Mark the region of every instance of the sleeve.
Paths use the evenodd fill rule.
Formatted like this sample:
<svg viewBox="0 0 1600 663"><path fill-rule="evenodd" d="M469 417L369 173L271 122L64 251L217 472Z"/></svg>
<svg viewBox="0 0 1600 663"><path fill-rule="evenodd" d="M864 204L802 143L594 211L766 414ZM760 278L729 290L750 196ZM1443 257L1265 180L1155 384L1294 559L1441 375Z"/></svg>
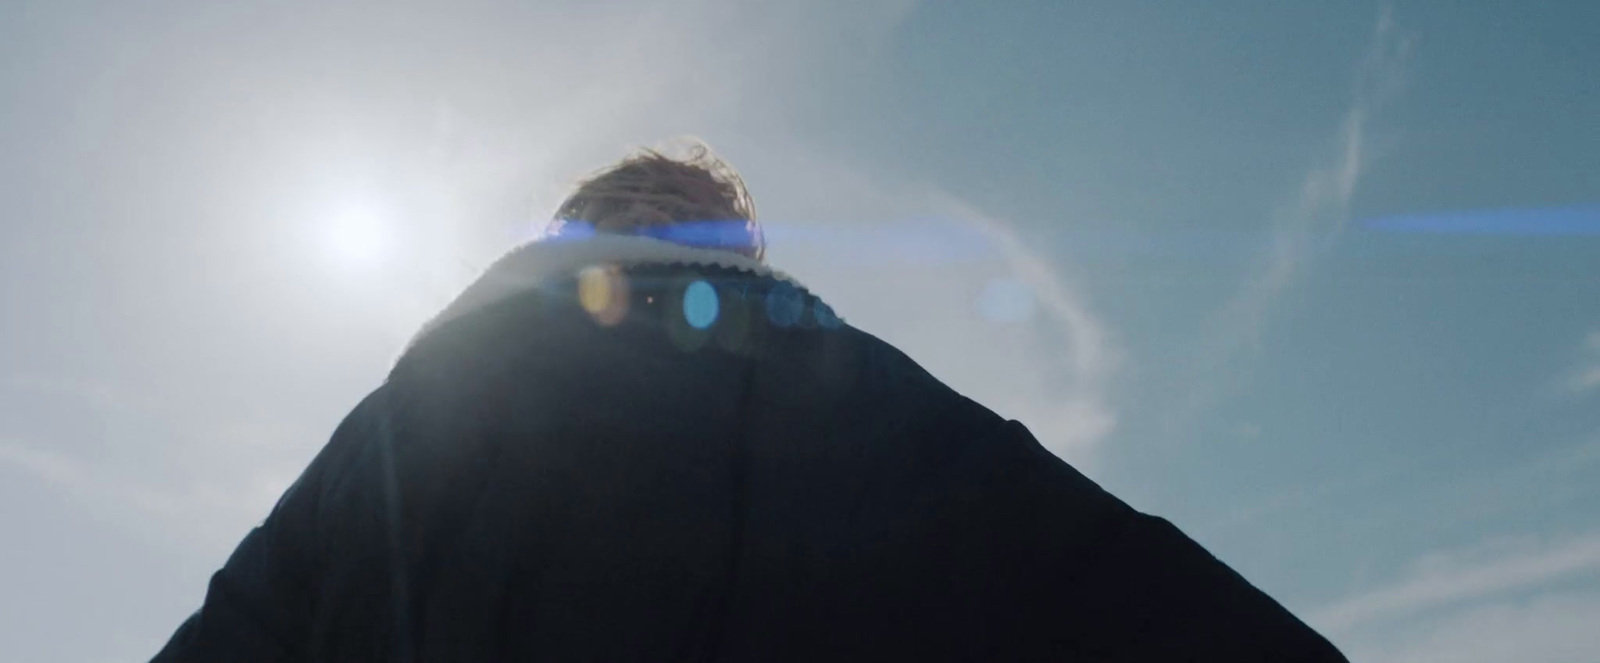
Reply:
<svg viewBox="0 0 1600 663"><path fill-rule="evenodd" d="M1133 509L1039 446L1021 424L1012 423L1011 430L1017 437L1013 450L1027 455L1007 476L1019 487L1005 507L1009 510L1035 509L1034 524L1067 553L1065 564L1021 547L1015 549L1031 563L1062 570L1058 576L1041 570L1040 576L1058 578L1053 594L1067 598L1065 613L1056 613L1086 659L1099 661L1346 662L1345 657L1326 639L1167 520Z"/></svg>
<svg viewBox="0 0 1600 663"><path fill-rule="evenodd" d="M372 418L374 397L369 397L347 417L324 448L291 487L284 493L265 520L243 538L221 569L212 575L202 606L179 627L161 651L153 659L153 663L175 663L195 661L284 662L305 660L314 611L324 546L320 523L320 498L327 488L327 483L346 473L368 435L364 420Z"/></svg>
<svg viewBox="0 0 1600 663"><path fill-rule="evenodd" d="M1105 643L1107 650L1122 652L1130 660L1257 661L1301 661L1323 663L1343 663L1347 660L1331 643L1166 520L1131 511L1119 526L1120 531L1104 540L1094 572L1085 575L1086 586L1107 622L1092 630L1115 641Z"/></svg>

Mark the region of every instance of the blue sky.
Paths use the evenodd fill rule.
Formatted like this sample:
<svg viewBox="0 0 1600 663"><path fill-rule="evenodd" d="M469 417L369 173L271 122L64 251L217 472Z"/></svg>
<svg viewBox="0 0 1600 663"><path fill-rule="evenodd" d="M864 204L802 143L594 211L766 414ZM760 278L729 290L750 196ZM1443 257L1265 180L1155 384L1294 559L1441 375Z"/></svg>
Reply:
<svg viewBox="0 0 1600 663"><path fill-rule="evenodd" d="M386 368L412 331L497 254L526 237L574 178L636 146L687 133L705 138L744 171L773 240L771 259L830 300L846 319L899 345L955 387L1028 424L1049 447L1138 508L1167 517L1363 661L1589 661L1600 650L1600 345L1600 43L1593 3L1042 3L1009 8L940 2L832 3L761 9L710 0L664 8L636 3L155 3L21 2L0 7L0 504L0 639L22 661L100 661L147 657L201 598L206 578Z"/></svg>

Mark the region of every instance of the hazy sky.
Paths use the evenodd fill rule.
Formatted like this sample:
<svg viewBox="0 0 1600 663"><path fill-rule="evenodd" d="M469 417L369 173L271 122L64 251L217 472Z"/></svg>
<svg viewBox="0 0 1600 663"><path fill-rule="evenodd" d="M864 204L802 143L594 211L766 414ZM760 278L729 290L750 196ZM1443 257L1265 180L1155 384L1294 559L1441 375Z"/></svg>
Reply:
<svg viewBox="0 0 1600 663"><path fill-rule="evenodd" d="M1028 424L1048 446L1140 509L1166 516L1362 661L1595 661L1600 650L1600 289L1600 4L1589 2L1050 3L826 2L770 10L711 0L666 7L640 2L99 2L9 0L0 5L0 648L11 661L123 661L149 657L202 598L206 580L362 395L377 385L408 336L497 254L530 236L573 179L636 146L687 133L705 138L744 172L769 230L772 261L830 300L846 319L897 344L955 387Z"/></svg>

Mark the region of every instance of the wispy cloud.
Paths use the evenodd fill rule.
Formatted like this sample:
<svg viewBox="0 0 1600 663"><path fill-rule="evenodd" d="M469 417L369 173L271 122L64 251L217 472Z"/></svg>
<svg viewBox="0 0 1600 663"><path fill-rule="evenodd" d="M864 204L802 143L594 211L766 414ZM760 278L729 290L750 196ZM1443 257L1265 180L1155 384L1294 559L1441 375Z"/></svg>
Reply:
<svg viewBox="0 0 1600 663"><path fill-rule="evenodd" d="M290 426L225 415L218 417L191 411L184 423L150 423L186 408L166 405L158 395L133 393L102 380L17 374L0 380L0 396L58 414L35 422L22 421L19 412L8 413L14 419L0 437L0 467L17 471L64 495L91 512L113 516L107 519L137 536L184 554L212 555L226 549L245 524L259 519L294 477L297 470L324 434ZM74 432L53 430L64 418L94 422Z"/></svg>
<svg viewBox="0 0 1600 663"><path fill-rule="evenodd" d="M1273 217L1271 245L1264 264L1208 324L1196 373L1191 380L1196 386L1169 419L1168 431L1185 429L1194 417L1226 392L1227 377L1240 354L1258 341L1265 317L1279 299L1301 277L1318 242L1334 242L1348 221L1350 204L1358 188L1367 158L1367 137L1373 116L1399 91L1412 39L1398 28L1387 5L1379 10L1366 51L1362 55L1352 88L1351 104L1342 117L1335 141L1336 149L1321 163L1308 171L1292 203Z"/></svg>
<svg viewBox="0 0 1600 663"><path fill-rule="evenodd" d="M1276 216L1271 249L1266 264L1226 308L1222 318L1230 324L1219 341L1227 354L1259 333L1263 315L1304 270L1315 241L1331 241L1347 222L1350 206L1364 169L1368 127L1374 114L1399 90L1404 64L1410 49L1410 40L1396 25L1389 7L1383 7L1376 20L1367 50L1362 58L1352 90L1352 103L1343 117L1337 137L1337 150L1330 160L1308 171L1293 205Z"/></svg>
<svg viewBox="0 0 1600 663"><path fill-rule="evenodd" d="M1589 534L1557 541L1506 541L1490 542L1474 549L1433 553L1417 560L1411 573L1397 583L1350 597L1315 612L1308 618L1311 623L1332 633L1343 633L1373 623L1416 615L1420 613L1508 593L1548 587L1556 582L1600 573L1600 533Z"/></svg>
<svg viewBox="0 0 1600 663"><path fill-rule="evenodd" d="M1600 650L1600 599L1600 591L1553 591L1532 598L1496 601L1470 607L1404 633L1368 641L1353 641L1344 647L1351 660L1379 663L1501 663L1508 661L1523 663L1572 663L1594 661Z"/></svg>
<svg viewBox="0 0 1600 663"><path fill-rule="evenodd" d="M1433 553L1417 560L1410 573L1395 583L1353 596L1311 614L1307 620L1339 643L1354 660L1394 663L1485 663L1507 661L1534 663L1561 663L1591 660L1600 649L1600 631L1593 626L1600 621L1600 532L1562 539L1489 541L1472 548Z"/></svg>
<svg viewBox="0 0 1600 663"><path fill-rule="evenodd" d="M81 463L63 455L40 450L14 441L0 441L0 465L12 466L47 482L81 494L91 492L96 488L95 483Z"/></svg>
<svg viewBox="0 0 1600 663"><path fill-rule="evenodd" d="M1579 367L1572 373L1568 381L1568 385L1571 390L1577 392L1586 392L1600 386L1600 330L1589 334L1581 350L1582 354Z"/></svg>
<svg viewBox="0 0 1600 663"><path fill-rule="evenodd" d="M124 475L73 456L48 450L42 445L28 445L15 440L0 441L0 466L15 467L70 494L75 499L96 507L114 506L131 509L146 516L181 521L191 526L206 524L195 520L219 513L236 516L240 513L260 515L289 483L281 473L270 473L257 477L255 481L238 482L215 477L211 480L181 485L167 485ZM137 518L131 525L148 524Z"/></svg>
<svg viewBox="0 0 1600 663"><path fill-rule="evenodd" d="M1600 385L1600 366L1588 368L1575 375L1571 382L1571 384L1574 390L1585 391L1592 389Z"/></svg>

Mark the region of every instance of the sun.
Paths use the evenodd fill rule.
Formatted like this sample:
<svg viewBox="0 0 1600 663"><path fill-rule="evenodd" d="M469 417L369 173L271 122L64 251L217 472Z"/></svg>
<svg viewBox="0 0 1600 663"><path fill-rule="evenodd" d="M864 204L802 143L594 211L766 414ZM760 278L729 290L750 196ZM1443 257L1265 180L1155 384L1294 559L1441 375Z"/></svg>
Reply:
<svg viewBox="0 0 1600 663"><path fill-rule="evenodd" d="M381 261L389 251L391 240L390 229L382 215L369 205L349 205L330 215L324 227L323 240L325 249L332 260L342 266L356 268L369 267Z"/></svg>

